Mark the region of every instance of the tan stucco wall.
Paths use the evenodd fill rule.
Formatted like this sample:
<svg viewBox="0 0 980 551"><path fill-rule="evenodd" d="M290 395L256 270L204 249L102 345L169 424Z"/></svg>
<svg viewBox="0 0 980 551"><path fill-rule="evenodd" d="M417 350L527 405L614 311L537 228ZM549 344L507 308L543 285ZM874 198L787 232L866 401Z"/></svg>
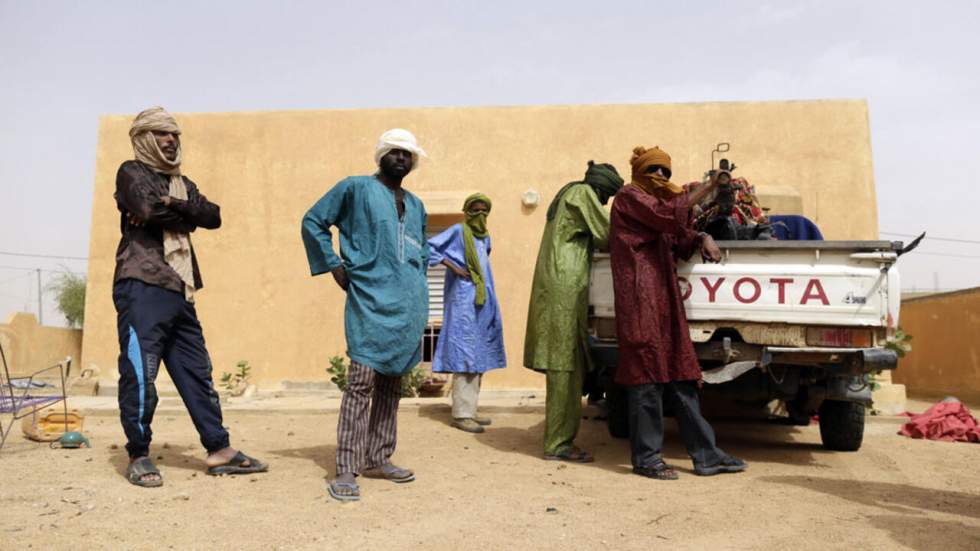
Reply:
<svg viewBox="0 0 980 551"><path fill-rule="evenodd" d="M898 369L893 373L893 380L897 383L904 383L908 389L909 394L952 395L964 400L980 400L980 287L967 290L926 296L903 302L900 317L900 324L904 331L913 337L911 351L899 361Z"/></svg>
<svg viewBox="0 0 980 551"><path fill-rule="evenodd" d="M82 345L82 330L42 326L38 325L36 317L29 313L18 312L11 315L5 323L0 325L0 340L11 377L24 376L54 365L65 360L69 355L76 363L80 357ZM45 374L43 378L57 377L54 371ZM78 365L72 367L73 373L77 373Z"/></svg>
<svg viewBox="0 0 980 551"><path fill-rule="evenodd" d="M230 370L238 359L250 360L260 385L282 381L322 381L328 356L344 352L342 308L343 296L329 277L311 278L298 231L301 216L328 188L347 175L373 173L373 145L385 128L402 127L412 130L431 157L406 179L406 187L420 195L475 188L489 193L495 202L489 226L494 237L493 265L503 315L509 368L488 375L486 388L542 387L543 378L520 367L526 311L535 258L549 200L564 183L581 178L588 160L611 162L626 176L631 149L636 145L659 145L672 155L675 181L697 180L710 165L710 153L717 142L728 141L739 172L765 193L767 186L790 187L800 192L805 214L816 221L829 239L876 238L877 219L866 103L862 101L803 101L797 102L391 109L237 113L177 115L183 129L184 169L208 197L221 205L224 223L219 231L198 231L193 237L207 288L199 295L198 308L216 371ZM113 372L118 350L110 288L119 223L112 196L117 165L132 157L127 133L132 115L103 117L100 122L88 281L84 361L100 365L104 377ZM534 210L521 207L521 194L530 187L541 193L541 205Z"/></svg>

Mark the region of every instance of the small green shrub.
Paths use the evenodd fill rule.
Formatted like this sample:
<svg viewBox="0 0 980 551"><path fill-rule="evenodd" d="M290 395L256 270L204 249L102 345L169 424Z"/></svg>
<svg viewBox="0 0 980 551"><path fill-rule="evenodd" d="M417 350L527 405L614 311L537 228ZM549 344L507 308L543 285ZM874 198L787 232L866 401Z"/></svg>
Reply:
<svg viewBox="0 0 980 551"><path fill-rule="evenodd" d="M894 340L887 341L884 348L895 351L899 358L903 358L906 354L912 350L912 346L910 343L913 337L907 334L899 327L896 332Z"/></svg>
<svg viewBox="0 0 980 551"><path fill-rule="evenodd" d="M86 279L82 276L67 271L58 275L54 281L46 286L47 290L54 291L58 309L65 317L69 326L75 328L83 326L84 322Z"/></svg>
<svg viewBox="0 0 980 551"><path fill-rule="evenodd" d="M401 380L402 392L402 397L415 397L419 395L419 390L426 380L427 378L426 373L417 366L403 376Z"/></svg>
<svg viewBox="0 0 980 551"><path fill-rule="evenodd" d="M899 358L903 358L906 354L912 350L912 345L908 342L912 340L912 336L907 334L900 328L897 328L894 340L887 341L884 346L885 349L895 351ZM866 375L866 381L872 392L879 390L881 386L877 379L880 371ZM874 408L873 402L866 405L870 415L879 415L880 411Z"/></svg>
<svg viewBox="0 0 980 551"><path fill-rule="evenodd" d="M330 375L330 381L337 386L340 391L344 391L347 387L349 374L349 363L341 356L334 356L329 359L330 366L326 368L326 372ZM417 366L401 377L401 397L414 397L419 395L419 390L426 380L428 375Z"/></svg>
<svg viewBox="0 0 980 551"><path fill-rule="evenodd" d="M235 393L236 391L240 394L250 382L250 377L251 367L247 361L243 360L236 363L236 371L232 373L227 372L223 372L221 379L221 384L225 389Z"/></svg>
<svg viewBox="0 0 980 551"><path fill-rule="evenodd" d="M329 359L330 366L326 368L326 371L330 377L331 382L335 384L340 391L344 391L346 389L348 380L348 365L342 356L334 356Z"/></svg>

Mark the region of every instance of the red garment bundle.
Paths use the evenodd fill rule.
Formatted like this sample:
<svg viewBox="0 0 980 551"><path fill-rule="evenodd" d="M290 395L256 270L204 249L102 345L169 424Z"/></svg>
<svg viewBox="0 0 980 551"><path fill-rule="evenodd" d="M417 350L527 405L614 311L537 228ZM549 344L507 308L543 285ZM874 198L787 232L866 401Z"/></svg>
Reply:
<svg viewBox="0 0 980 551"><path fill-rule="evenodd" d="M920 415L910 414L910 421L903 426L898 434L915 438L923 438L933 440L974 442L980 442L980 426L967 407L959 402L939 402Z"/></svg>

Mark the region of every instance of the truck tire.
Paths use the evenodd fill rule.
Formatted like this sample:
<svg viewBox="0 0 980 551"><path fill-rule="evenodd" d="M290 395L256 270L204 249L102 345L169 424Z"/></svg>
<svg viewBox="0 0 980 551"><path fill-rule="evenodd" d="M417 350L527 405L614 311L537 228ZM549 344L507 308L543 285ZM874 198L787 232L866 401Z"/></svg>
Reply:
<svg viewBox="0 0 980 551"><path fill-rule="evenodd" d="M863 403L832 400L824 400L819 409L819 424L821 437L824 448L836 451L857 451L862 445L865 423L865 407Z"/></svg>
<svg viewBox="0 0 980 551"><path fill-rule="evenodd" d="M605 398L607 411L607 424L610 435L615 438L625 439L629 437L629 424L627 398L626 391L620 386L613 384L607 389Z"/></svg>

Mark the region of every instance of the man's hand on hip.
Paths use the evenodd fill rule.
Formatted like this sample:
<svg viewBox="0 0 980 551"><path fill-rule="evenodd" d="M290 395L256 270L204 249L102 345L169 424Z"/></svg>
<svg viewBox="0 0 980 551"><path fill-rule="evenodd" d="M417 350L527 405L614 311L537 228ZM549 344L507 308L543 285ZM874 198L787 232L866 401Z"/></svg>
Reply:
<svg viewBox="0 0 980 551"><path fill-rule="evenodd" d="M470 275L468 271L458 266L448 260L448 259L444 259L441 263L454 273L457 277L468 280L470 279Z"/></svg>
<svg viewBox="0 0 980 551"><path fill-rule="evenodd" d="M338 286L346 292L349 286L349 279L343 266L339 266L330 272L334 278L334 279Z"/></svg>

